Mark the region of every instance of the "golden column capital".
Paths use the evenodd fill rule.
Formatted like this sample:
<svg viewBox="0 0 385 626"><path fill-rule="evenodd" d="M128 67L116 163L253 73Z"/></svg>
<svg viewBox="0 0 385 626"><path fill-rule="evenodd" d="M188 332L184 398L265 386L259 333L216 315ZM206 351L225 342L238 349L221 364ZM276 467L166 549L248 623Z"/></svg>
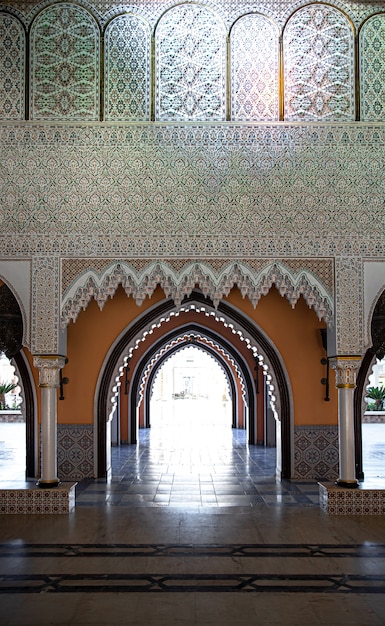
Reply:
<svg viewBox="0 0 385 626"><path fill-rule="evenodd" d="M336 378L336 387L340 389L354 389L356 385L356 375L361 364L362 356L337 356L329 358L330 366L335 370Z"/></svg>
<svg viewBox="0 0 385 626"><path fill-rule="evenodd" d="M56 388L60 386L60 380L59 373L66 363L66 358L61 355L37 355L39 356L34 356L33 363L35 367L39 369L39 387L44 388Z"/></svg>

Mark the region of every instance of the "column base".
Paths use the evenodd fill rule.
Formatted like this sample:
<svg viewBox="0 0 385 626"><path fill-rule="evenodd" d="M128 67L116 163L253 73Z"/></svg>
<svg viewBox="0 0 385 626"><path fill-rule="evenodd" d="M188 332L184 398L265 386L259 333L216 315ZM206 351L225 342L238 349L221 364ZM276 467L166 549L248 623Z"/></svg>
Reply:
<svg viewBox="0 0 385 626"><path fill-rule="evenodd" d="M355 479L337 479L336 483L335 483L338 487L347 488L358 488L359 486L359 482Z"/></svg>
<svg viewBox="0 0 385 626"><path fill-rule="evenodd" d="M38 487L43 488L55 488L59 486L60 484L60 480L58 479L49 480L39 479L40 480L36 483Z"/></svg>

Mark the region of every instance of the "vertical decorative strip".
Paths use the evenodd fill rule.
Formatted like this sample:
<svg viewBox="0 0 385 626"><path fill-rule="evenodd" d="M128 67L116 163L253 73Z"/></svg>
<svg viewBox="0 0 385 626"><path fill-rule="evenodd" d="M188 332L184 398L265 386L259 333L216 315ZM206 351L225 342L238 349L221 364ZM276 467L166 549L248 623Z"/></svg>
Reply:
<svg viewBox="0 0 385 626"><path fill-rule="evenodd" d="M0 13L0 120L20 120L24 119L25 113L25 58L26 50L24 29L16 18L5 13Z"/></svg>

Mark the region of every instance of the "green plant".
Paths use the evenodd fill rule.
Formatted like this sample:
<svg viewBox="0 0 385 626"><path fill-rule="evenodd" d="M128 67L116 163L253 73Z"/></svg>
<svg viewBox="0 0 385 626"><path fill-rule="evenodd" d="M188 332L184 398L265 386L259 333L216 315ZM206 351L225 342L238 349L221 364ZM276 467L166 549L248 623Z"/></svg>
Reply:
<svg viewBox="0 0 385 626"><path fill-rule="evenodd" d="M368 387L366 391L366 397L369 399L374 401L375 411L380 411L383 407L385 399L385 387L381 386L382 387Z"/></svg>
<svg viewBox="0 0 385 626"><path fill-rule="evenodd" d="M9 393L11 391L16 388L17 385L12 383L0 383L0 410L2 410L6 409L5 396L5 394Z"/></svg>

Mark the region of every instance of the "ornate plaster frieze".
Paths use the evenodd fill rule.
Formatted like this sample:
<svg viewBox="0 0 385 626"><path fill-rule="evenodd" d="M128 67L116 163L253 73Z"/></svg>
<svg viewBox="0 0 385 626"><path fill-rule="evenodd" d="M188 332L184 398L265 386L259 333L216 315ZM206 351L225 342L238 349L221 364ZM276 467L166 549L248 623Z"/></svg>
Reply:
<svg viewBox="0 0 385 626"><path fill-rule="evenodd" d="M243 297L247 296L255 308L262 295L266 295L274 285L281 295L286 297L294 308L301 294L307 303L330 327L333 323L333 289L331 284L328 288L315 272L307 270L305 261L294 263L278 261L270 263L233 261L218 263L206 261L186 262L186 260L151 261L137 270L132 263L115 261L100 272L94 269L92 260L88 260L88 268L75 277L62 296L62 326L65 327L71 320L75 321L80 310L85 309L93 297L102 310L107 299L113 297L120 284L128 296L132 296L139 307L146 297L151 297L157 287L161 287L167 297L172 298L177 306L197 287L218 306L220 300L229 295L232 287L238 287ZM67 273L70 261L66 260L65 265ZM75 269L79 263L74 262Z"/></svg>
<svg viewBox="0 0 385 626"><path fill-rule="evenodd" d="M264 233L262 237L252 235L248 232L203 235L197 233L181 237L173 233L166 234L146 232L130 237L117 232L105 235L75 233L63 235L53 233L49 235L43 233L26 235L14 234L0 235L1 259L29 259L36 255L71 258L83 262L85 257L95 259L106 258L133 259L137 262L143 259L155 258L162 259L185 257L192 259L225 257L229 259L264 259L269 260L279 258L289 259L293 257L299 259L323 258L327 264L335 257L375 259L383 260L385 245L385 236L379 231L374 239L370 231L362 230L359 236L348 232L332 233L322 230L314 230L314 223L312 228L303 233Z"/></svg>
<svg viewBox="0 0 385 626"><path fill-rule="evenodd" d="M4 234L21 238L20 243L11 238L4 251L23 245L42 255L48 236L52 236L51 246L66 246L70 255L83 256L81 241L89 248L96 243L90 255L102 256L123 245L131 257L139 252L148 257L156 246L156 255L184 254L185 241L193 258L223 254L235 238L243 242L236 256L259 256L258 247L276 257L276 246L285 243L288 257L300 236L314 257L322 247L322 255L333 256L338 245L349 255L350 240L362 241L362 246L376 249L367 228L377 229L376 245L383 249L385 228L383 187L385 124L325 125L209 125L193 126L121 125L114 129L113 125L57 126L13 125L1 124L2 156L0 167L0 226Z"/></svg>
<svg viewBox="0 0 385 626"><path fill-rule="evenodd" d="M336 326L337 354L362 354L364 347L364 287L363 264L361 259L341 258L337 258L335 263L336 271Z"/></svg>
<svg viewBox="0 0 385 626"><path fill-rule="evenodd" d="M247 1L240 3L235 3L230 0L205 0L202 4L210 7L230 26L240 16L246 13L258 12L271 17L282 26L290 15L300 7L309 4L308 0L271 0ZM153 0L122 2L118 0L76 0L76 4L85 8L97 18L102 27L114 16L127 12L142 15L154 26L164 12L177 4L174 0L167 0L161 3ZM355 24L360 23L365 17L382 8L383 3L378 0L370 2L348 2L341 0L333 0L332 5L346 13ZM2 0L0 5L26 16L29 23L44 8L52 4L52 0Z"/></svg>
<svg viewBox="0 0 385 626"><path fill-rule="evenodd" d="M53 257L35 257L32 262L32 303L31 342L31 349L34 354L54 354L58 352L58 334L60 326L59 319L60 314L59 301L59 263L57 258Z"/></svg>

